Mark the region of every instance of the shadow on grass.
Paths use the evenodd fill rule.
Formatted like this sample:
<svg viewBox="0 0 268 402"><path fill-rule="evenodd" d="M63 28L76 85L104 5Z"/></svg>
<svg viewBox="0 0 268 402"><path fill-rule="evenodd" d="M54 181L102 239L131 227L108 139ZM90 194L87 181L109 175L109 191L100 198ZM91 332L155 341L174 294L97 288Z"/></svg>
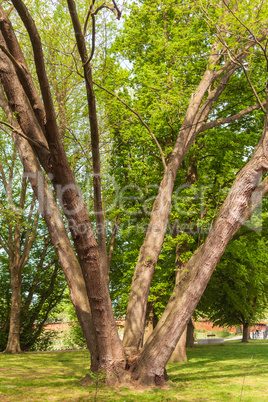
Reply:
<svg viewBox="0 0 268 402"><path fill-rule="evenodd" d="M187 350L188 363L169 363L167 368L168 374L172 382L177 383L181 381L197 381L203 378L209 380L225 378L243 378L246 370L254 376L260 375L264 373L268 373L268 342L243 344L240 342L235 341L220 345L198 345L193 349ZM203 376L199 376L202 372Z"/></svg>

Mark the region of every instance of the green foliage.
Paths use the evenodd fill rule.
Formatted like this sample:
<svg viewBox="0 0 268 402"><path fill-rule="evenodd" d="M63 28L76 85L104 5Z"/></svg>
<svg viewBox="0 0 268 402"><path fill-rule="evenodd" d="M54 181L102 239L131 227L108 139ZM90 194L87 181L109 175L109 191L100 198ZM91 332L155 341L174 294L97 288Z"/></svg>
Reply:
<svg viewBox="0 0 268 402"><path fill-rule="evenodd" d="M51 343L54 336L53 332L44 332L43 327L51 311L56 308L66 286L63 273L60 269L56 254L47 235L47 230L43 219L39 218L38 205L29 184L26 179L25 190L25 201L22 195L25 177L13 146L9 138L1 132L0 139L0 147L2 151L0 161L1 172L0 177L0 189L1 195L0 208L1 212L0 217L1 232L0 237L1 242L0 255L0 307L1 311L0 322L0 352L6 348L9 330L9 323L11 304L11 273L10 269L15 260L22 264L21 321L20 339L22 350L35 350L39 348L46 349ZM15 245L16 235L18 238Z"/></svg>
<svg viewBox="0 0 268 402"><path fill-rule="evenodd" d="M29 339L30 338L26 339L26 342L31 345L27 348L27 350L32 351L46 351L51 350L52 345L55 343L58 338L58 334L57 331L49 330L42 329L35 338L34 342L29 343ZM31 336L33 336L35 332L35 328L31 328L30 331ZM24 345L24 339L22 339L22 348Z"/></svg>
<svg viewBox="0 0 268 402"><path fill-rule="evenodd" d="M168 162L186 112L192 92L196 89L205 70L211 67L208 56L217 33L225 44L224 51L219 43L214 52L221 52L219 67L250 38L266 26L267 5L264 1L260 8L253 2L243 1L236 4L239 21L216 1L190 2L168 0L160 1L144 0L129 2L125 11L123 26L116 27L114 20L100 12L97 19L97 50L92 61L94 80L116 94L141 115L156 137ZM110 276L110 288L116 315L125 315L133 273L149 222L150 214L164 170L157 146L144 126L124 105L96 86L102 159L103 193L108 238L115 220L119 220ZM199 134L177 175L167 232L151 286L149 300L153 302L156 316L160 316L172 291L175 281L175 257L183 265L204 241L218 211L224 200L237 173L249 158L259 138L263 120L262 112L256 111L231 125L218 127ZM40 0L26 3L35 18L44 45L47 70L52 87L61 134L68 158L93 218L93 211L91 152L86 93L77 52L65 2ZM238 69L229 81L226 89L211 111L208 122L234 114L256 102L242 69ZM46 272L38 272L39 289L35 289L29 320L32 326L22 326L26 335L33 331L34 318L39 310L39 322L43 323L62 293L63 279L53 285L53 291L45 304L43 297L54 269L52 265ZM240 241L236 241L221 261L229 277L230 264L223 264L236 256L236 270L242 273L237 281L238 291L242 290L243 295L232 303L238 304L245 292L239 284L247 281L255 264L243 260L244 253L239 253ZM266 79L265 60L255 47L247 57L247 68L250 77L262 101ZM36 246L25 270L23 302L27 300L42 246ZM31 72L36 79L32 54L24 27L17 20L16 12L11 17L23 46ZM20 217L7 207L8 202L3 199L4 217L1 221L2 235L7 236L10 226L15 225ZM2 328L8 315L10 299L7 282L7 273L3 269L3 284L0 290L0 305L4 310ZM73 343L83 345L84 340L76 322L72 331ZM77 5L82 21L88 10L88 2L80 1ZM17 181L14 186L14 199L17 207L20 188ZM46 233L41 223L37 230L41 238ZM2 152L6 152L6 140L0 143ZM22 220L22 228L27 229L27 216ZM242 248L247 252L247 246L242 242ZM225 287L229 295L235 292ZM216 83L208 90L213 92ZM51 259L56 258L50 250ZM6 255L1 251L0 258ZM251 225L258 224L256 219ZM89 28L88 41L91 33Z"/></svg>
<svg viewBox="0 0 268 402"><path fill-rule="evenodd" d="M216 26L221 25L223 38L233 53L238 52L241 45L250 35L246 28L230 14L213 2L183 4L179 1L153 2L147 0L130 3L124 17L124 25L108 52L103 72L102 85L115 93L141 115L157 138L167 161L174 145L191 96L208 65L208 55L215 40ZM156 316L160 316L172 291L175 281L174 269L176 249L180 263L186 263L193 253L204 241L237 173L249 159L262 131L263 115L259 110L227 126L220 126L200 134L185 159L176 177L168 228L150 289L149 301L154 302ZM115 202L107 214L107 219L112 221L118 215L119 223L111 269L111 293L117 315L125 315L133 273L148 224L151 210L163 173L163 168L158 148L145 128L136 117L117 100L97 89L95 90L106 111L106 122L111 140L110 174L115 178L108 196ZM213 120L236 114L256 101L242 69L238 69L229 81L226 89L212 109L208 120ZM265 66L265 59L257 52L253 51L249 58L248 65L251 80L256 87L260 97L264 101L265 75L260 72ZM238 5L240 18L258 34L260 27L256 24L257 12L253 4L251 17L245 15L246 1ZM266 4L257 17L264 21L266 17ZM228 35L230 22L235 35ZM222 64L228 59L226 53L222 58ZM246 225L259 226L252 222ZM256 77L255 70L261 74Z"/></svg>
<svg viewBox="0 0 268 402"><path fill-rule="evenodd" d="M231 242L228 246L225 253L220 261L200 302L197 309L201 316L207 317L216 324L223 325L242 325L247 324L252 325L264 319L267 315L268 289L268 273L266 261L267 250L267 243L266 238L257 233L252 233L241 237Z"/></svg>

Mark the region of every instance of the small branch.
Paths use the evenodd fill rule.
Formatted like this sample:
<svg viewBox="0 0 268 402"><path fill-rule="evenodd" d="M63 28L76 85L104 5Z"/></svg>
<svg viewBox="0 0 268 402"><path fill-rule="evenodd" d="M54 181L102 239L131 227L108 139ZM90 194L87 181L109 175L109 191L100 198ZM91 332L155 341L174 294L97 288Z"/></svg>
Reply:
<svg viewBox="0 0 268 402"><path fill-rule="evenodd" d="M268 58L266 52L266 45L264 48L261 43L253 32L242 22L232 10L233 9L230 9L229 5L225 3L225 0L223 0L223 2L226 7L233 16L248 32L254 39L255 41L259 46L263 52L266 60L267 66L267 70L268 68Z"/></svg>
<svg viewBox="0 0 268 402"><path fill-rule="evenodd" d="M6 13L7 17L9 17L12 12L14 8L14 7L12 4L9 9L8 9Z"/></svg>
<svg viewBox="0 0 268 402"><path fill-rule="evenodd" d="M265 115L266 113L266 111L262 104L262 103L255 88L252 83L244 66L243 63L239 62L238 62L241 66L243 70L249 84L258 102L260 106L260 107L264 113Z"/></svg>
<svg viewBox="0 0 268 402"><path fill-rule="evenodd" d="M21 66L17 61L8 50L6 47L0 44L0 48L5 54L12 62L15 67L16 68L20 70L21 72L22 68Z"/></svg>
<svg viewBox="0 0 268 402"><path fill-rule="evenodd" d="M92 44L91 53L89 57L85 63L83 65L84 67L89 64L92 59L94 55L95 50L95 46L96 26L95 17L100 10L104 8L106 8L112 11L115 15L119 21L121 17L121 13L118 8L115 2L116 1L113 1L114 7L104 3L95 9L95 11L92 11L95 1L93 1L89 9L84 26L83 32L83 36L85 36L87 28L89 17L91 14L92 22Z"/></svg>
<svg viewBox="0 0 268 402"><path fill-rule="evenodd" d="M118 214L115 218L114 224L110 241L110 244L108 258L108 270L107 268L108 273L108 277L109 279L111 263L113 255L114 249L115 240L118 226L119 222L119 217Z"/></svg>
<svg viewBox="0 0 268 402"><path fill-rule="evenodd" d="M34 145L44 148L48 151L50 150L42 143L38 141L33 140L30 138L26 136L26 135L16 128L8 123L0 120L0 124L4 125L11 129L11 130L19 135L28 141L28 142L33 144ZM7 132L4 128L0 127L1 129L9 135L8 130Z"/></svg>
<svg viewBox="0 0 268 402"><path fill-rule="evenodd" d="M121 13L116 5L114 1L113 0L113 5L114 3L115 7L113 7L105 3L104 3L95 9L95 10L92 14L92 15L96 15L101 9L106 8L112 11L115 15L118 20L120 20L121 17Z"/></svg>
<svg viewBox="0 0 268 402"><path fill-rule="evenodd" d="M259 103L258 105L254 105L242 110L236 114L231 116L230 116L206 123L205 123L199 128L198 133L204 132L205 131L209 129L211 129L220 125L231 123L239 119L245 115L250 113L251 112L260 108L260 107ZM266 102L265 102L261 104L264 106L266 105Z"/></svg>
<svg viewBox="0 0 268 402"><path fill-rule="evenodd" d="M117 5L115 1L113 0L112 1L114 5L114 7L117 12L117 19L120 20L122 13L123 12L119 10ZM124 4L123 5L124 7Z"/></svg>
<svg viewBox="0 0 268 402"><path fill-rule="evenodd" d="M245 235L256 231L262 228L262 226L259 226L259 227L252 229L247 230L241 233L237 234L234 237L233 235L232 241L233 241Z"/></svg>
<svg viewBox="0 0 268 402"><path fill-rule="evenodd" d="M95 15L93 14L91 15L92 19L92 44L91 53L88 59L87 60L83 65L83 67L87 66L90 62L92 59L94 55L95 49L95 30L96 32L95 25L96 25L95 22Z"/></svg>
<svg viewBox="0 0 268 402"><path fill-rule="evenodd" d="M68 127L65 124L64 126L70 133L74 139L77 144L78 144L82 151L89 164L90 168L93 169L91 161L87 153L79 140L76 136L73 130Z"/></svg>
<svg viewBox="0 0 268 402"><path fill-rule="evenodd" d="M0 233L0 244L4 250L5 250L8 255L10 255L10 251L8 247L4 241L3 239L2 241L2 236Z"/></svg>
<svg viewBox="0 0 268 402"><path fill-rule="evenodd" d="M110 91L104 87L94 81L93 80L93 84L94 84L100 88L105 91L109 94L114 97L123 104L134 114L138 117L140 121L145 127L148 131L150 135L156 144L158 148L161 155L161 159L166 172L167 168L164 155L161 147L155 136L152 132L148 125L146 124L142 118L139 113L134 110L125 102L115 94Z"/></svg>
<svg viewBox="0 0 268 402"><path fill-rule="evenodd" d="M90 15L91 15L92 9L93 4L91 4L89 8L89 10L86 17L83 31L83 36L85 37L87 29L87 27Z"/></svg>

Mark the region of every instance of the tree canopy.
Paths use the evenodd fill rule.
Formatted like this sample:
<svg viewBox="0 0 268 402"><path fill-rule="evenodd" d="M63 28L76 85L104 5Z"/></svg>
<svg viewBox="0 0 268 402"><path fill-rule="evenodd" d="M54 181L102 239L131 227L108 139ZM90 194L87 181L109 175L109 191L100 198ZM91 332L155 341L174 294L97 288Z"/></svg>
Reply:
<svg viewBox="0 0 268 402"><path fill-rule="evenodd" d="M266 105L267 33L267 1L252 4L245 0L216 2L156 0L134 1L124 7L123 2L78 1L36 2L13 0L0 5L0 79L6 99L4 124L14 142L25 172L34 192L70 290L70 296L91 354L91 368L93 372L104 371L108 383L135 381L144 384L162 385L165 381L165 367L231 238L246 224L252 230L260 225L261 217L257 208L267 191L267 114ZM155 303L159 322L143 347L144 326L148 301ZM119 339L114 316L114 305L119 313L127 313L123 342Z"/></svg>

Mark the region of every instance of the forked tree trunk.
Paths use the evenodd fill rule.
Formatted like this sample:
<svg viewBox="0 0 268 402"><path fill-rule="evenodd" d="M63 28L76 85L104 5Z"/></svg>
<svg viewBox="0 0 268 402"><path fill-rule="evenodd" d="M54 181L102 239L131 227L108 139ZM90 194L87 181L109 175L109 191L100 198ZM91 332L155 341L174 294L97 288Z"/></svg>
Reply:
<svg viewBox="0 0 268 402"><path fill-rule="evenodd" d="M244 323L243 326L243 330L242 341L243 343L247 343L249 342L250 334L250 325L248 323Z"/></svg>
<svg viewBox="0 0 268 402"><path fill-rule="evenodd" d="M177 172L184 158L194 141L198 133L198 125L199 119L203 121L208 114L212 107L213 103L223 91L230 77L237 67L237 66L228 69L221 81L221 85L217 88L209 95L200 111L199 109L201 104L208 89L219 75L212 70L207 70L193 96L188 108L172 154L170 158L163 178L160 184L157 197L154 203L145 239L140 251L132 282L129 300L127 310L123 344L129 352L136 352L139 348L143 335L146 307L149 290L155 268L162 246L167 226L175 180ZM211 65L216 62L211 56Z"/></svg>
<svg viewBox="0 0 268 402"><path fill-rule="evenodd" d="M100 263L99 251L89 216L83 199L72 174L60 137L56 122L56 118L49 86L44 67L44 60L40 40L33 21L27 12L23 3L19 0L13 2L28 30L33 44L35 59L39 77L39 81L46 109L46 120L39 119L38 115L35 115L29 101L33 103L33 109L36 106L32 98L27 98L12 64L7 56L0 52L1 61L0 70L1 80L12 111L16 116L22 130L32 143L39 160L46 172L51 174L53 184L69 224L70 230L80 263L87 291L95 331L97 348L99 359L99 368L107 374L107 382L117 382L119 374L125 370L125 353L119 337L113 314L112 305L107 286L107 278ZM28 90L28 76L20 78ZM20 56L20 50L16 53L13 46L10 51L15 53L13 57ZM39 95L35 89L31 88L36 100ZM2 43L6 46L4 39L0 38ZM27 66L24 66L24 71L27 71Z"/></svg>
<svg viewBox="0 0 268 402"><path fill-rule="evenodd" d="M12 294L11 299L10 322L9 331L8 342L4 353L21 353L20 340L20 324L21 302L21 283L22 285L21 269L16 266L10 266L11 280L11 290Z"/></svg>
<svg viewBox="0 0 268 402"><path fill-rule="evenodd" d="M59 135L48 81L46 75L41 44L32 19L21 0L12 0L31 37L38 76L46 112L46 122L42 120L43 109L40 114L34 100L38 98L35 91L29 91L28 76L22 72L28 68L23 65L20 78L24 86L24 90L18 81L16 72L8 59L1 54L1 79L10 104L25 135L29 136L41 164L48 173L52 173L54 186L66 189L61 200L67 217L83 273L90 302L100 362L99 366L108 374L112 373L118 375L125 366L125 354L119 339L114 320L105 276L100 268L100 259L90 220L71 172ZM133 367L133 378L143 383L160 385L164 383L165 366L171 355L206 286L211 275L230 238L241 225L241 218L248 204L251 194L256 187L261 176L267 169L267 145L263 144L263 149L258 148L249 164L239 174L206 242L196 252L180 274L180 279L176 285L174 292L162 317ZM198 131L198 125L193 129L189 128L207 117L209 110L226 85L230 76L237 66L227 62L228 68L223 76L224 68L215 72L212 61L193 97L167 169L161 184L159 194L154 204L148 234L142 247L132 286L126 326L125 345L136 352L143 335L146 305L151 280L162 244L166 228L175 178L180 163L193 142ZM210 86L219 77L220 85L208 95L207 99L203 102L206 93ZM18 56L16 49L9 44L8 48L14 58ZM6 35L6 42L11 39Z"/></svg>
<svg viewBox="0 0 268 402"><path fill-rule="evenodd" d="M133 378L143 384L165 384L165 367L186 325L194 311L205 289L212 274L230 239L249 217L252 211L250 207L251 197L257 187L262 176L268 170L268 132L266 126L262 137L251 159L239 173L228 195L204 244L199 247L185 266L183 270L178 273L179 277L167 306L152 335L148 340L141 354L137 359L133 367ZM261 201L254 199L255 206Z"/></svg>

